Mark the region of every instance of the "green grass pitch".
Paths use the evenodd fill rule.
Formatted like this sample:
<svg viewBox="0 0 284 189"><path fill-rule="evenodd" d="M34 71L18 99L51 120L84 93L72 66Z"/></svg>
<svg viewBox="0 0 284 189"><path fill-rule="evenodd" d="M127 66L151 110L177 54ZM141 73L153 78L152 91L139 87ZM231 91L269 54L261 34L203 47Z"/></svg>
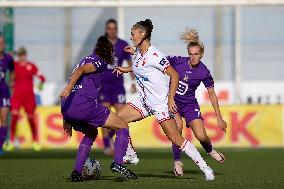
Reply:
<svg viewBox="0 0 284 189"><path fill-rule="evenodd" d="M140 163L136 166L129 165L128 167L138 175L138 180L124 181L119 175L111 173L109 166L111 162L111 158L107 158L99 151L92 151L91 156L101 161L103 173L99 180L86 181L81 183L69 183L67 179L72 170L76 152L72 150L46 150L37 153L32 151L16 151L4 154L0 159L0 189L11 188L26 188L30 189L37 188L46 188L53 189L57 188L64 189L80 188L97 189L118 189L122 188L133 189L153 189L157 188L162 189L178 189L182 188L195 189L200 189L204 188L209 189L213 188L220 189L225 188L234 189L238 188L247 189L252 189L275 188L280 189L284 188L284 149L220 149L225 155L227 159L224 164L219 164L209 157L200 149L207 162L215 170L216 178L213 182L205 181L204 176L193 162L184 156L183 157L185 175L178 178L174 176L172 170L173 164L170 149L137 150L140 158Z"/></svg>

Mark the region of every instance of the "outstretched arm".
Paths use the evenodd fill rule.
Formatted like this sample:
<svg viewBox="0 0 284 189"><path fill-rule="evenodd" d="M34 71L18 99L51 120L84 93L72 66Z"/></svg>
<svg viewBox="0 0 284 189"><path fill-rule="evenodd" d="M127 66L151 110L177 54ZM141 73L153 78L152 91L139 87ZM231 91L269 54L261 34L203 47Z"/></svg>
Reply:
<svg viewBox="0 0 284 189"><path fill-rule="evenodd" d="M135 83L135 76L133 72L130 73L131 77L131 93L135 93L137 91ZM132 63L133 64L131 60L128 60L130 61L126 61L128 62L128 66L131 67L132 67Z"/></svg>
<svg viewBox="0 0 284 189"><path fill-rule="evenodd" d="M220 127L222 131L226 132L227 127L227 123L223 120L220 110L218 100L215 92L214 87L212 87L207 89L208 91L209 97L212 105L214 109L215 113L217 117L217 123L219 127Z"/></svg>
<svg viewBox="0 0 284 189"><path fill-rule="evenodd" d="M114 74L116 72L118 77L119 74L130 73L128 72L133 72L133 71L132 67L116 67L113 72Z"/></svg>
<svg viewBox="0 0 284 189"><path fill-rule="evenodd" d="M92 73L96 71L96 69L93 64L87 63L80 67L75 70L72 75L68 84L62 91L60 95L61 98L67 97L70 93L73 88L78 80L83 74Z"/></svg>
<svg viewBox="0 0 284 189"><path fill-rule="evenodd" d="M168 100L169 110L174 113L177 112L177 108L174 100L175 94L178 87L179 80L179 76L178 74L172 66L170 66L166 68L165 73L170 76L170 84Z"/></svg>

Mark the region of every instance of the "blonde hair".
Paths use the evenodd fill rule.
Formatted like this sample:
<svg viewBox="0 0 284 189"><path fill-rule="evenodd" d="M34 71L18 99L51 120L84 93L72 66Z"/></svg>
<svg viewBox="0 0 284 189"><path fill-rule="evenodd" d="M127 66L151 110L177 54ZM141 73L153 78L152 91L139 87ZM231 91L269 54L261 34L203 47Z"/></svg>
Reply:
<svg viewBox="0 0 284 189"><path fill-rule="evenodd" d="M198 46L200 48L201 52L201 56L205 55L204 54L204 46L202 42L203 41L200 41L198 32L196 31L198 30L186 28L186 30L182 33L181 34L179 38L187 44L187 49L191 48L189 47Z"/></svg>

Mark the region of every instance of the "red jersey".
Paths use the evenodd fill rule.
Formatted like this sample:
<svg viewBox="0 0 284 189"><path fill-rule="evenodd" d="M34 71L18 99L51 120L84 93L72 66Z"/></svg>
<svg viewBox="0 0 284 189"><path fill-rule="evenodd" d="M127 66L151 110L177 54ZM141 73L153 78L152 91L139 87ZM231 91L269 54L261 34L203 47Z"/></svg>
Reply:
<svg viewBox="0 0 284 189"><path fill-rule="evenodd" d="M40 73L36 65L30 62L23 63L15 62L14 75L15 75L14 82L14 93L33 93L33 77L36 76L39 78L42 83L45 81L45 77Z"/></svg>

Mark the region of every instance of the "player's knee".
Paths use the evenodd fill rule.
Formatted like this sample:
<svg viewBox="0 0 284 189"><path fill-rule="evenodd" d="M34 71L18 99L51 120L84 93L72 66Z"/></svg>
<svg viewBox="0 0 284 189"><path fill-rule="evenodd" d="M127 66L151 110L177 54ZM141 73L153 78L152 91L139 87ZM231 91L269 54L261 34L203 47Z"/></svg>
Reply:
<svg viewBox="0 0 284 189"><path fill-rule="evenodd" d="M88 128L86 133L84 134L93 140L95 140L98 134L98 129L94 127L89 127L91 128Z"/></svg>
<svg viewBox="0 0 284 189"><path fill-rule="evenodd" d="M27 114L27 117L31 119L34 118L35 118L35 114L34 113L31 113Z"/></svg>
<svg viewBox="0 0 284 189"><path fill-rule="evenodd" d="M19 116L20 112L17 110L12 110L11 112L13 116Z"/></svg>

